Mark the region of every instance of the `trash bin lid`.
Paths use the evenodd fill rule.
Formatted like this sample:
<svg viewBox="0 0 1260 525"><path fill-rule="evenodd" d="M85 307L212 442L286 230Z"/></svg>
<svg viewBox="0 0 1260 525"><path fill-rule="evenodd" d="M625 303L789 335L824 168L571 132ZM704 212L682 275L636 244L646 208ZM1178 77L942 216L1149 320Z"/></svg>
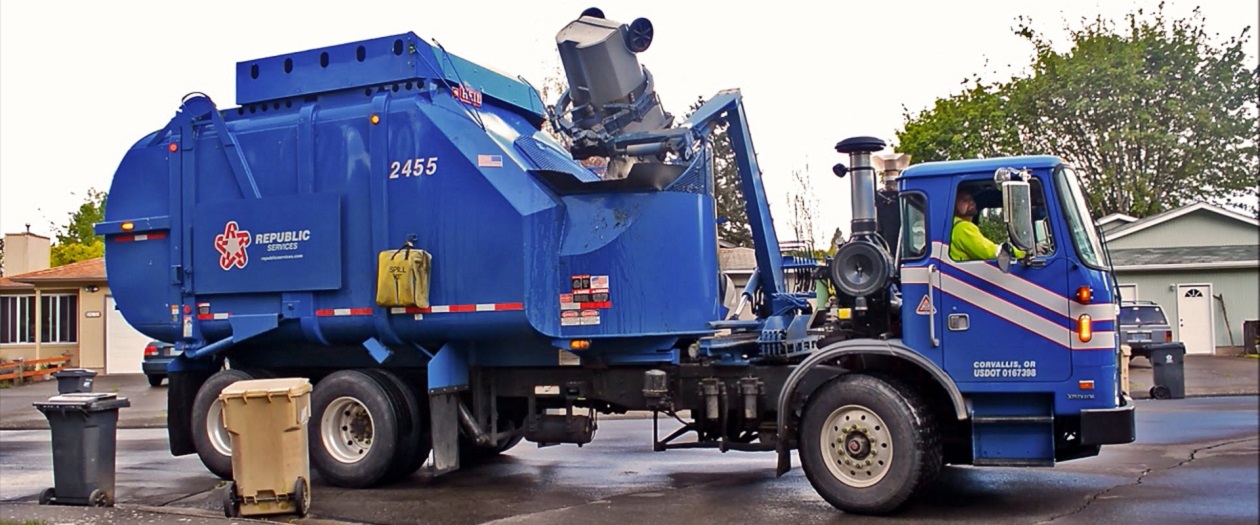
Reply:
<svg viewBox="0 0 1260 525"><path fill-rule="evenodd" d="M119 398L116 393L68 393L51 397L47 401L32 403L37 409L77 408L92 411L126 407L130 406L130 402L125 398Z"/></svg>
<svg viewBox="0 0 1260 525"><path fill-rule="evenodd" d="M274 379L265 379L238 381L224 388L221 392L219 398L221 400L238 398L282 396L297 397L310 392L312 387L308 379L304 378L278 378Z"/></svg>
<svg viewBox="0 0 1260 525"><path fill-rule="evenodd" d="M89 369L77 368L75 369L64 369L52 374L54 378L60 378L65 377L69 378L88 377L95 377L98 373Z"/></svg>

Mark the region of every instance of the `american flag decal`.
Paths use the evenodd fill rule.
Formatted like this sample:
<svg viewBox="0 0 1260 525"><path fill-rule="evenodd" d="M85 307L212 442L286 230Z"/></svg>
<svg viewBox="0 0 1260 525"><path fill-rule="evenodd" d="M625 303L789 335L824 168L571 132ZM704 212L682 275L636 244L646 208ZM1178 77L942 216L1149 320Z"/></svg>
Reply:
<svg viewBox="0 0 1260 525"><path fill-rule="evenodd" d="M491 167L498 168L503 166L503 159L501 155L478 155L477 160L477 165L480 167Z"/></svg>

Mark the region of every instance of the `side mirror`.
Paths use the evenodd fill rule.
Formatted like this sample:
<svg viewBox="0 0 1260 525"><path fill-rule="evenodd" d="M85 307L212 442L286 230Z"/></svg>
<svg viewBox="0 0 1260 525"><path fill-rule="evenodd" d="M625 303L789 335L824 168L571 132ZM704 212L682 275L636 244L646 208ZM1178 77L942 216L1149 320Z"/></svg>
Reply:
<svg viewBox="0 0 1260 525"><path fill-rule="evenodd" d="M1012 261L1014 257L1009 243L1005 242L999 245L999 250L997 260L997 267L1004 273L1009 274Z"/></svg>
<svg viewBox="0 0 1260 525"><path fill-rule="evenodd" d="M1001 186L1003 198L1003 216L1008 232L1010 240L1017 249L1027 252L1032 251L1035 245L1035 241L1031 209L1031 198L1030 183L1023 181L1011 180L1002 182Z"/></svg>

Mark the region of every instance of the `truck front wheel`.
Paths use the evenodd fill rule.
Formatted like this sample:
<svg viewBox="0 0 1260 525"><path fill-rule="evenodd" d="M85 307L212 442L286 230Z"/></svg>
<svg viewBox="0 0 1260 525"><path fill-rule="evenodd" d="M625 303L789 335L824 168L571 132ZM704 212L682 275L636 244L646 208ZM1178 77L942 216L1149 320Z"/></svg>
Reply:
<svg viewBox="0 0 1260 525"><path fill-rule="evenodd" d="M922 483L935 477L942 465L942 450L931 411L915 391L891 380L864 374L850 374L839 377L823 386L811 396L805 407L800 428L800 458L807 477L818 493L833 506L846 512L858 514L885 514L894 511L907 501Z"/></svg>

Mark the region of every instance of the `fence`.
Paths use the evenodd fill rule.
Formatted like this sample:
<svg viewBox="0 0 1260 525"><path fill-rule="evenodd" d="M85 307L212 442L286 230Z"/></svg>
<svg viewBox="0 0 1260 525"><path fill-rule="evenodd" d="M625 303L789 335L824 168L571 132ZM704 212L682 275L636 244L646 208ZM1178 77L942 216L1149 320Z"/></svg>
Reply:
<svg viewBox="0 0 1260 525"><path fill-rule="evenodd" d="M30 379L41 380L41 376L45 376L64 369L71 359L71 354L64 354L60 356L31 360L19 359L6 363L0 363L0 382L10 381L19 385Z"/></svg>

